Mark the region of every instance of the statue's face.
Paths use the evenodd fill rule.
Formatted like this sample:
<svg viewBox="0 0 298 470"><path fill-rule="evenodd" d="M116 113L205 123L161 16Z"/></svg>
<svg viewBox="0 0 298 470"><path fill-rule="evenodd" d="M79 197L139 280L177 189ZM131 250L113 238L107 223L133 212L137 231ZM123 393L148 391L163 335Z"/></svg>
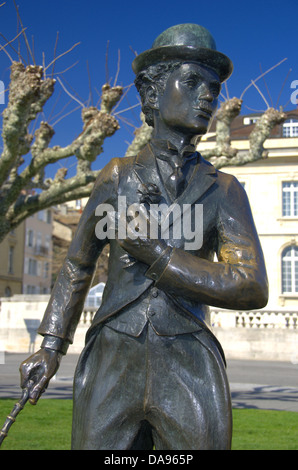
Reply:
<svg viewBox="0 0 298 470"><path fill-rule="evenodd" d="M186 134L201 135L206 133L209 122L216 109L221 86L219 78L215 72L196 63L185 63L172 72L167 81L165 87L164 92L158 99L159 118L168 129L174 129Z"/></svg>

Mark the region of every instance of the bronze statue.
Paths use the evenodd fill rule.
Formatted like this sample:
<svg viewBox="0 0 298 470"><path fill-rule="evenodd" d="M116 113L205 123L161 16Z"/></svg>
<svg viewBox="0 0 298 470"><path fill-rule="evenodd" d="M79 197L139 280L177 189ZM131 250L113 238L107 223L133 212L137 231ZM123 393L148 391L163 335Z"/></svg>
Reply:
<svg viewBox="0 0 298 470"><path fill-rule="evenodd" d="M222 347L205 323L208 305L231 309L254 309L266 306L268 286L263 256L246 195L241 185L234 177L216 170L196 152L194 144L196 137L205 134L216 108L221 85L232 73L232 62L216 49L212 36L205 28L191 23L170 28L158 36L151 49L134 58L133 66L146 120L154 129L152 140L136 157L114 158L100 173L54 288L39 331L44 337L40 350L21 364L22 387L26 387L29 380L35 381L29 392L30 402L35 403L53 375L73 338L90 285L98 257L106 243L110 244L109 273L101 305L86 336L86 344L75 371L72 449L152 449L154 444L156 449L230 449L232 431L231 402Z"/></svg>

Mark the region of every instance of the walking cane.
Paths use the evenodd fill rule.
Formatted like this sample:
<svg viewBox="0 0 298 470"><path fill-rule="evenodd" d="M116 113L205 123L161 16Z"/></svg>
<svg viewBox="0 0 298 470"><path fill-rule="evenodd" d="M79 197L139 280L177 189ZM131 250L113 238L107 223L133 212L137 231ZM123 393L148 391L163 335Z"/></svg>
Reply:
<svg viewBox="0 0 298 470"><path fill-rule="evenodd" d="M15 422L16 418L19 413L24 407L29 398L29 387L23 389L22 395L20 399L14 406L11 413L7 417L3 427L2 428L0 432L0 448L1 446L3 441L7 435L10 428L13 423Z"/></svg>

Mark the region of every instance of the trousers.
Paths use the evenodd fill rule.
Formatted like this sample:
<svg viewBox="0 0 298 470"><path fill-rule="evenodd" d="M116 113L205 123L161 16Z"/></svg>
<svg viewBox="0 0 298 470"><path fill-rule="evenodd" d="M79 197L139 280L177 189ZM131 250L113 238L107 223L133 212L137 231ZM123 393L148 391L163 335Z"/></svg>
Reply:
<svg viewBox="0 0 298 470"><path fill-rule="evenodd" d="M229 387L223 360L215 344L205 331L171 336L158 336L149 323L138 338L115 331L106 326L102 327L97 335L93 337L82 352L75 372L72 438L72 450L151 450L154 445L156 450L174 450L231 449L232 424L231 401Z"/></svg>

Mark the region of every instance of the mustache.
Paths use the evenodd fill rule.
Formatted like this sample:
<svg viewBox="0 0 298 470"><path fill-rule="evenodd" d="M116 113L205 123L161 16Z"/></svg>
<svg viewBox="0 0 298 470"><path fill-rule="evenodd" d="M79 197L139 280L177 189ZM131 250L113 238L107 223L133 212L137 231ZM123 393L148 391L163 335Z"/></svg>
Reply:
<svg viewBox="0 0 298 470"><path fill-rule="evenodd" d="M193 108L199 111L202 111L210 115L211 116L213 112L213 108L210 104L210 103L204 100L199 100L198 104Z"/></svg>

